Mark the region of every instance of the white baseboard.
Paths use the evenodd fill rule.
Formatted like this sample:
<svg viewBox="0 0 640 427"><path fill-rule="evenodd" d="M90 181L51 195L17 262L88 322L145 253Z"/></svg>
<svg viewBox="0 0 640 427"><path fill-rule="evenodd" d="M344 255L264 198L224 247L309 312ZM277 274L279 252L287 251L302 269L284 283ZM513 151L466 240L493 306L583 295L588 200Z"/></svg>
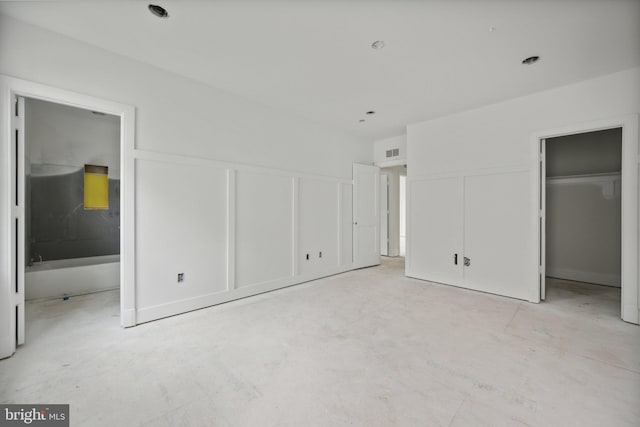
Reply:
<svg viewBox="0 0 640 427"><path fill-rule="evenodd" d="M561 268L547 268L545 273L547 277L555 278L574 281L590 283L615 287L621 287L621 275L607 274L592 272L579 271L571 269Z"/></svg>
<svg viewBox="0 0 640 427"><path fill-rule="evenodd" d="M139 324L211 306L291 286L345 272L352 270L351 266L347 267L339 267L312 274L287 277L234 289L227 291L222 291L181 300L138 309L135 316L135 323Z"/></svg>
<svg viewBox="0 0 640 427"><path fill-rule="evenodd" d="M451 278L430 274L426 274L410 270L405 273L407 277L430 282L450 286L481 292L489 294L533 302L538 302L532 299L529 295L521 293L509 292L509 290L492 290L468 280L452 280Z"/></svg>

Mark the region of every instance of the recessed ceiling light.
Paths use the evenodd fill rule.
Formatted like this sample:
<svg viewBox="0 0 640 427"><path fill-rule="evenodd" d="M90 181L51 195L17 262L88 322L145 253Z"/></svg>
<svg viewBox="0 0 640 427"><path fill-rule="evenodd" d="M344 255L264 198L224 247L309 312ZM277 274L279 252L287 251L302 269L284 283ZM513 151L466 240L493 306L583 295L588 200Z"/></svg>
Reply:
<svg viewBox="0 0 640 427"><path fill-rule="evenodd" d="M381 49L385 47L385 45L384 41L380 40L376 40L378 41L373 42L371 46L373 50L374 49L377 50Z"/></svg>
<svg viewBox="0 0 640 427"><path fill-rule="evenodd" d="M371 110L372 111L367 111L366 113L367 115L371 115L375 114L375 111Z"/></svg>
<svg viewBox="0 0 640 427"><path fill-rule="evenodd" d="M158 17L163 18L168 18L169 16L168 12L162 7L158 5L150 4L149 3L148 8L152 14Z"/></svg>
<svg viewBox="0 0 640 427"><path fill-rule="evenodd" d="M491 33L495 31L496 29L495 27L491 26L488 28L489 33L490 32Z"/></svg>
<svg viewBox="0 0 640 427"><path fill-rule="evenodd" d="M523 61L522 59L522 64L527 65L531 65L535 63L540 59L539 56L533 56L526 58Z"/></svg>

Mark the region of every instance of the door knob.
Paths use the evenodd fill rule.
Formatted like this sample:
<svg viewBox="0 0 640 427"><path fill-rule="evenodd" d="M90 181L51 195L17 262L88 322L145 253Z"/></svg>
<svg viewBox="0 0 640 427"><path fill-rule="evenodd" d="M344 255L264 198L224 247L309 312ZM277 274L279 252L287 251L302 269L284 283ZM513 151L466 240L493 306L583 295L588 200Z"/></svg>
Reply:
<svg viewBox="0 0 640 427"><path fill-rule="evenodd" d="M470 261L472 260L468 259L470 258L464 257L464 266L469 267L470 265Z"/></svg>

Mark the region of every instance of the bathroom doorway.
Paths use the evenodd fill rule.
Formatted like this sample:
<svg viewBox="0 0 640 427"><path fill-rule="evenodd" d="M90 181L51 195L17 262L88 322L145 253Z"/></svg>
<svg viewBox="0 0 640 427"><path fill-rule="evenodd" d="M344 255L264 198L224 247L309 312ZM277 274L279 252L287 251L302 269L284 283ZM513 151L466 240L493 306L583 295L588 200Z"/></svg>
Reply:
<svg viewBox="0 0 640 427"><path fill-rule="evenodd" d="M7 236L9 250L3 253L3 265L7 265L6 276L0 296L0 313L7 313L5 326L0 331L0 358L11 356L19 345L37 336L26 337L26 301L44 301L52 317L42 322L45 328L55 324L65 315L65 310L51 307L55 303L77 303L86 295L111 294L111 301L100 301L93 306L81 307L76 312L90 314L106 302L110 307L109 321L124 327L135 326L134 239L134 166L133 162L135 110L129 106L10 77L0 76L3 106L1 113L10 131L0 137L6 148L2 155L8 185L1 191L4 202L11 208L1 214ZM105 139L109 134L112 142Z"/></svg>
<svg viewBox="0 0 640 427"><path fill-rule="evenodd" d="M104 322L105 326L118 325L120 276L120 134L121 120L119 116L29 97L18 97L18 106L24 120L22 140L24 157L23 177L24 235L23 242L25 251L23 276L25 333L33 343L60 327L72 332L76 325Z"/></svg>
<svg viewBox="0 0 640 427"><path fill-rule="evenodd" d="M24 98L25 208L25 300L60 299L67 300L71 297L101 291L119 289L120 282L120 117L113 115L32 98Z"/></svg>

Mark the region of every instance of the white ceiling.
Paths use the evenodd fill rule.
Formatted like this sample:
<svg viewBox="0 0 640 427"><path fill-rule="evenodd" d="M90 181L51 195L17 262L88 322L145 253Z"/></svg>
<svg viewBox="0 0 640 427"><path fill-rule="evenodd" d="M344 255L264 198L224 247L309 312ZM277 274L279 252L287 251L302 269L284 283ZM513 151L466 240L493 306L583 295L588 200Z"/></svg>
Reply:
<svg viewBox="0 0 640 427"><path fill-rule="evenodd" d="M213 1L205 2L152 0L168 9L171 18L163 20L150 15L146 1L68 2L1 2L0 13L37 25L211 85L270 106L372 139L402 134L405 125L640 65L640 1L625 0L579 1L379 1ZM522 58L538 54L542 60L531 66L521 65ZM386 48L374 51L369 45L376 40L384 40ZM374 116L364 116L367 110L376 110Z"/></svg>

